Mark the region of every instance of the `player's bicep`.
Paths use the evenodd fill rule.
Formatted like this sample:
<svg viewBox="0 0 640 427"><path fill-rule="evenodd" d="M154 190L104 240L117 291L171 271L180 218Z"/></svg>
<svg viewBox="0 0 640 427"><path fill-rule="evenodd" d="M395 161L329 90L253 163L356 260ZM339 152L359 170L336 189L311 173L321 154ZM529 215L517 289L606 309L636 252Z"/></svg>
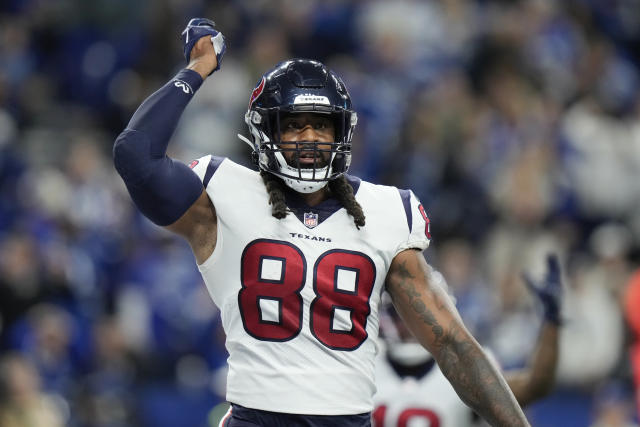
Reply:
<svg viewBox="0 0 640 427"><path fill-rule="evenodd" d="M453 333L461 333L466 337L468 334L450 298L442 287L431 277L432 271L426 262L421 252L416 250L405 250L395 256L387 276L386 287L398 312L415 337L437 358L440 349L445 345L446 337Z"/></svg>
<svg viewBox="0 0 640 427"><path fill-rule="evenodd" d="M205 261L211 254L215 248L217 233L217 218L214 206L205 189L203 190L199 197L178 220L165 228L186 238L190 245L199 264Z"/></svg>

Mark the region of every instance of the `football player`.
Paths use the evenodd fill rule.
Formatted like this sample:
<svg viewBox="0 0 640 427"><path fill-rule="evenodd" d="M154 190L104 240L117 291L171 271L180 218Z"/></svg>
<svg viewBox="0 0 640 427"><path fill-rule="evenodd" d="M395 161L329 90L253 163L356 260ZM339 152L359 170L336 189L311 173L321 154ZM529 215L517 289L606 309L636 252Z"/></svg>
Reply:
<svg viewBox="0 0 640 427"><path fill-rule="evenodd" d="M250 133L249 141L259 171L250 170L228 159L209 154L191 163L191 168L166 156L167 144L186 105L207 77L219 69L225 49L224 39L209 19L193 18L183 33L183 47L188 66L143 102L114 144L114 163L138 209L151 220L188 240L211 297L220 309L228 353L227 400L233 404L224 425L313 426L368 426L373 405L375 343L378 333L378 309L382 292L385 288L415 336L430 351L461 398L495 426L525 426L529 423L503 378L462 323L444 292L434 282L422 253L430 241L429 220L422 205L412 192L376 185L346 174L351 160L351 140L358 119L343 81L318 61L298 59L285 61L263 75L251 95L245 119Z"/></svg>
<svg viewBox="0 0 640 427"><path fill-rule="evenodd" d="M408 426L449 427L480 426L476 414L462 402L428 351L418 343L404 324L400 321L391 304L383 303L380 313L380 331L385 351L377 358L376 373L377 392L374 398L375 409L373 415L374 427L404 427ZM544 309L544 320L533 355L525 369L505 372L505 378L519 403L523 406L547 395L553 387L558 356L558 339L561 303L561 283L558 259L554 256L549 256L547 273L543 281L537 283L527 275L525 281L532 292L541 302ZM439 272L433 270L431 279L447 290L447 284Z"/></svg>

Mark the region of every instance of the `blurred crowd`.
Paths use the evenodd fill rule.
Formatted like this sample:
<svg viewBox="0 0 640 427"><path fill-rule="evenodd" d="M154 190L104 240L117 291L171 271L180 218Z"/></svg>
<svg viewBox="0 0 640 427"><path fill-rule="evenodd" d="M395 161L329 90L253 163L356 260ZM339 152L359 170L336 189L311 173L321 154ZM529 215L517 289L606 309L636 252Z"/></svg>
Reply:
<svg viewBox="0 0 640 427"><path fill-rule="evenodd" d="M111 163L111 145L141 101L185 65L179 34L191 16L214 18L229 47L221 70L208 80L188 107L172 140L171 155L186 162L211 152L250 165L248 148L235 135L246 131L242 118L252 89L262 73L281 60L296 56L322 60L344 78L359 116L351 172L367 180L415 190L430 215L434 240L425 255L446 277L464 321L481 343L492 350L505 368L522 366L535 343L542 315L519 277L523 269L541 275L546 252L560 254L566 283L557 385L551 397L527 409L534 426L627 427L638 425L638 398L633 395L640 381L640 275L630 280L640 261L640 0L239 0L217 1L187 0L5 0L0 3L0 426L206 426L209 411L224 398L225 352L218 311L209 299L188 246L137 213Z"/></svg>

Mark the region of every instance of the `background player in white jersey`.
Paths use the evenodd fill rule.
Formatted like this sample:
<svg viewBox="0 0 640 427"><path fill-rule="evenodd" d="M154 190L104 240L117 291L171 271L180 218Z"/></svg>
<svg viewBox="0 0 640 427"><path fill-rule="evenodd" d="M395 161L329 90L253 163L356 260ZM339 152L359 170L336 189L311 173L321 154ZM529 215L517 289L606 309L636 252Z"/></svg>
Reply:
<svg viewBox="0 0 640 427"><path fill-rule="evenodd" d="M383 352L378 356L376 366L376 383L378 389L374 398L373 426L378 427L466 427L483 425L474 412L461 401L433 359L430 353L420 346L399 318L390 303L383 302L380 315L380 324ZM504 372L505 378L519 403L524 406L547 395L553 387L558 357L558 338L560 319L562 287L559 264L556 256L549 256L546 276L539 284L524 274L525 282L544 307L544 320L535 349L525 369ZM441 274L435 270L431 277L446 290L448 286Z"/></svg>
<svg viewBox="0 0 640 427"><path fill-rule="evenodd" d="M442 289L431 281L430 270L421 252L429 245L429 221L421 204L411 192L373 184L345 175L351 160L351 141L357 120L346 87L339 77L316 60L286 60L264 75L253 92L245 119L259 173L225 159L209 155L191 163L192 169L166 156L167 145L182 112L203 81L219 67L225 48L224 40L211 21L195 17L183 32L184 53L189 65L143 102L114 144L114 162L138 208L154 222L187 238L211 296L221 311L229 358L227 398L233 405L224 425L313 426L368 426L373 405L374 369L380 296L385 288L412 332L431 353L461 398L494 425L527 426L525 416L498 370L494 367L464 325Z"/></svg>

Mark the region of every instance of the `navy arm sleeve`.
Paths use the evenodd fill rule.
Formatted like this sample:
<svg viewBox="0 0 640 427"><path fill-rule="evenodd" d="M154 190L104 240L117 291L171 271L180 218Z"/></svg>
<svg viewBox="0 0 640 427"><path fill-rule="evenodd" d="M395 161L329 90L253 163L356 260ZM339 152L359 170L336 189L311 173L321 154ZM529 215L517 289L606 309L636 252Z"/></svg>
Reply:
<svg viewBox="0 0 640 427"><path fill-rule="evenodd" d="M146 99L134 114L127 127L116 139L113 150L115 168L123 179L134 202L141 212L157 225L163 226L172 224L183 215L201 194L203 186L198 176L187 166L168 157L166 151L170 139L185 108L203 81L200 75L194 71L183 69L174 78Z"/></svg>

